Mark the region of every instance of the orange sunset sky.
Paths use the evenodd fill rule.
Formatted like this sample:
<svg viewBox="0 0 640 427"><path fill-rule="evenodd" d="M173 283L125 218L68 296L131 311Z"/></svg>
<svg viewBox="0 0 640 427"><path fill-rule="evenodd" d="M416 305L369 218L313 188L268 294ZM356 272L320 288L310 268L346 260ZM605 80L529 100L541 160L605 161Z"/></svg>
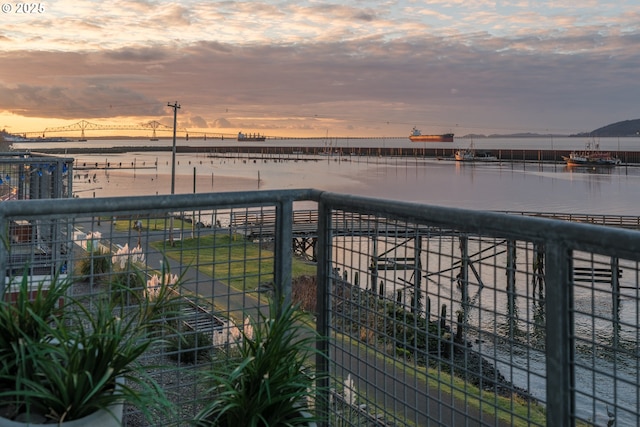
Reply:
<svg viewBox="0 0 640 427"><path fill-rule="evenodd" d="M68 126L82 120L110 126L134 126L154 120L172 127L172 111L166 103L179 102L178 127L193 132L225 133L256 132L271 136L405 136L414 124L426 133L454 132L458 135L527 132L567 134L588 131L613 122L639 117L640 5L637 1L488 1L482 0L432 1L219 1L189 0L180 2L143 0L106 2L65 0L36 3L32 10L20 10L19 2L5 2L0 13L0 127L12 133L41 132L45 129Z"/></svg>

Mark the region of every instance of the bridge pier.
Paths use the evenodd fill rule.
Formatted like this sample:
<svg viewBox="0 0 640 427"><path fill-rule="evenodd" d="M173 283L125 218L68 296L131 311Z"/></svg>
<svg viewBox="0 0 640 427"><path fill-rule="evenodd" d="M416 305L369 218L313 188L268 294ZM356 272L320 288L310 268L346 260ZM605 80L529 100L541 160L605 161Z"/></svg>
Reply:
<svg viewBox="0 0 640 427"><path fill-rule="evenodd" d="M316 248L317 244L317 237L313 236L299 236L293 238L292 245L294 254L303 258L308 261L317 262L317 252Z"/></svg>

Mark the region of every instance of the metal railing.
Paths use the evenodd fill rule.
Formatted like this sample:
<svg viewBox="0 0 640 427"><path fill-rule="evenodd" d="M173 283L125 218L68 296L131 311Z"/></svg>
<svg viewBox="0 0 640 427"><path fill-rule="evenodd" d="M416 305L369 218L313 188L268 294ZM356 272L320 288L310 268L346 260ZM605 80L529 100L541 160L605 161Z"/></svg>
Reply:
<svg viewBox="0 0 640 427"><path fill-rule="evenodd" d="M153 420L158 425L187 424L208 397L199 373L222 355L234 330L266 305L267 295L276 291L314 314L318 330L329 339L318 344L329 359L318 358L316 369L331 374L322 383L329 399L318 399L318 412L326 415L326 425L636 425L640 416L638 344L640 232L550 219L474 211L343 195L305 189L294 190L67 200L53 204L41 199L0 204L0 237L7 243L0 252L0 265L8 280L28 264L35 279L45 280L59 270L73 279L75 295L90 295L121 278L133 264L149 278L168 270L181 277L180 295L189 303L179 334L195 338L188 342L168 336L175 343L144 356L150 365L163 365L153 373L180 411L173 420ZM304 232L295 232L297 205L317 202L317 216L305 216ZM126 407L125 425L140 425L140 413ZM18 234L13 224L29 226L30 234ZM132 248L140 248L145 258L134 258ZM314 252L308 258L298 251Z"/></svg>
<svg viewBox="0 0 640 427"><path fill-rule="evenodd" d="M71 197L72 193L73 171L73 159L26 152L2 153L0 160L0 200L53 199Z"/></svg>

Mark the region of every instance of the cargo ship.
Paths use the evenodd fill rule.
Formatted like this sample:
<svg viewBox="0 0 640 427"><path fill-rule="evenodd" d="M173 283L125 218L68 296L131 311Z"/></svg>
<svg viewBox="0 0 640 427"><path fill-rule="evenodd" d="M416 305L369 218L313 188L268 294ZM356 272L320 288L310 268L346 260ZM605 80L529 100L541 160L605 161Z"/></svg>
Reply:
<svg viewBox="0 0 640 427"><path fill-rule="evenodd" d="M256 134L245 134L241 132L239 132L237 137L237 141L265 141L266 137L264 135Z"/></svg>
<svg viewBox="0 0 640 427"><path fill-rule="evenodd" d="M30 142L67 142L71 141L70 139L61 137L44 137L44 133L42 137L28 137L20 135L11 134L3 130L0 133L0 140L4 140L6 142L29 143Z"/></svg>
<svg viewBox="0 0 640 427"><path fill-rule="evenodd" d="M409 137L410 140L414 142L453 142L454 137L454 133L449 133L438 135L423 135L420 130L415 127L413 127L412 131Z"/></svg>

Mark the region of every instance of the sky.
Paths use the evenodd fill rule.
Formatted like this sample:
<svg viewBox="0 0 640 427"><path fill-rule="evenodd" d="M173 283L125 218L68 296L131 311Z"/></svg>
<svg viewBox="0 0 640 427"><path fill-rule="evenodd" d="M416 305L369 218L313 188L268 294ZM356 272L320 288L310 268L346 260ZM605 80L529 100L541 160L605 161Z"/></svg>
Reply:
<svg viewBox="0 0 640 427"><path fill-rule="evenodd" d="M160 133L173 127L173 109L167 105L178 102L177 119L179 130L216 134L259 133L270 136L353 137L408 135L414 125L424 133L505 134L520 132L567 134L590 131L617 121L640 118L640 2L636 0L599 1L595 0L462 0L390 1L348 0L330 1L312 0L236 1L188 0L177 2L159 0L113 1L66 0L31 3L1 0L0 21L0 127L14 133L72 130L81 125L116 129L120 135L155 121Z"/></svg>

